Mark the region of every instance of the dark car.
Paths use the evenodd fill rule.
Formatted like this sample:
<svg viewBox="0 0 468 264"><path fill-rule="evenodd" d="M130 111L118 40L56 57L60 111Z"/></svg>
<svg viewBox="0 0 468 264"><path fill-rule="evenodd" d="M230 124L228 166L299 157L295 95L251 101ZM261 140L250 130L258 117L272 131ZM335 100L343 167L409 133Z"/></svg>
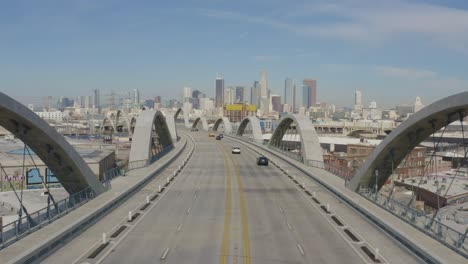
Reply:
<svg viewBox="0 0 468 264"><path fill-rule="evenodd" d="M223 138L219 135L217 135L216 138L216 140L221 140Z"/></svg>
<svg viewBox="0 0 468 264"><path fill-rule="evenodd" d="M257 165L262 166L268 166L269 161L267 160L269 159L263 156L260 157L258 157L257 160Z"/></svg>
<svg viewBox="0 0 468 264"><path fill-rule="evenodd" d="M221 138L224 138L223 134L221 134L217 135Z"/></svg>

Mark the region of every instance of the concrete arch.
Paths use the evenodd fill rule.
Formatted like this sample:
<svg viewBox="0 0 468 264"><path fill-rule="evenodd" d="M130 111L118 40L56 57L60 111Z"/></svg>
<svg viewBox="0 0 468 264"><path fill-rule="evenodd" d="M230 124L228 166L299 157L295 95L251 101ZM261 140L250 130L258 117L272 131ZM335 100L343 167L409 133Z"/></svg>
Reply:
<svg viewBox="0 0 468 264"><path fill-rule="evenodd" d="M188 113L181 108L180 109L179 107L174 115L174 120L177 120L178 117L181 112L183 112L184 122L185 127L187 128L191 127L190 126L189 120Z"/></svg>
<svg viewBox="0 0 468 264"><path fill-rule="evenodd" d="M176 126L175 119L171 118L167 118L165 119L170 133L171 135L172 141L174 142L178 141L178 136Z"/></svg>
<svg viewBox="0 0 468 264"><path fill-rule="evenodd" d="M37 115L25 106L4 94L0 92L0 125L9 131L26 144L51 170L69 194L73 194L90 187L97 194L104 192L104 188L97 177L73 147L68 143L64 137Z"/></svg>
<svg viewBox="0 0 468 264"><path fill-rule="evenodd" d="M154 110L146 110L141 112L136 122L135 130L133 135L129 158L129 161L151 160L152 156L151 150L152 146L153 132L157 133L159 137L161 146L164 148L172 145L173 143L171 135L165 118L162 112Z"/></svg>
<svg viewBox="0 0 468 264"><path fill-rule="evenodd" d="M119 110L117 110L117 115L116 113L114 124L117 132L117 128L119 127L119 122L123 119L124 124L123 122L122 126L125 126L128 132L130 132L130 121L129 121L125 111Z"/></svg>
<svg viewBox="0 0 468 264"><path fill-rule="evenodd" d="M103 131L104 131L106 126L109 124L113 131L114 134L117 130L114 122L110 117L105 117L102 122L101 125L100 130Z"/></svg>
<svg viewBox="0 0 468 264"><path fill-rule="evenodd" d="M237 130L236 135L241 137L244 133L245 129L249 123L251 124L253 137L254 141L259 143L263 142L263 138L259 119L257 117L253 116L248 116L242 120Z"/></svg>
<svg viewBox="0 0 468 264"><path fill-rule="evenodd" d="M130 121L130 129L131 135L133 135L136 124L136 118L134 117L132 117Z"/></svg>
<svg viewBox="0 0 468 264"><path fill-rule="evenodd" d="M197 127L199 122L201 121L202 123L202 128L204 131L208 131L209 130L208 125L207 119L204 117L200 117L196 118L192 125L192 128L196 128Z"/></svg>
<svg viewBox="0 0 468 264"><path fill-rule="evenodd" d="M281 142L283 137L289 128L292 123L296 123L297 129L300 135L301 139L301 146L302 156L306 164L310 161L318 161L323 162L323 156L322 149L320 145L318 136L313 125L311 121L307 116L303 115L291 114L286 114L281 120L279 124L275 130L272 136L270 141L269 146L278 147Z"/></svg>
<svg viewBox="0 0 468 264"><path fill-rule="evenodd" d="M217 119L214 124L213 127L213 131L217 131L218 128L221 123L224 125L224 132L228 134L231 134L232 132L232 125L230 121L227 117L222 117L218 119Z"/></svg>
<svg viewBox="0 0 468 264"><path fill-rule="evenodd" d="M468 92L463 92L440 100L426 107L412 115L389 134L373 151L364 163L357 171L348 184L348 188L358 191L360 187L374 187L376 183L375 170L379 171L377 179L377 188L380 189L392 174L392 164L395 169L400 163L412 150L433 133L433 131L437 131L451 123L460 119L468 115Z"/></svg>

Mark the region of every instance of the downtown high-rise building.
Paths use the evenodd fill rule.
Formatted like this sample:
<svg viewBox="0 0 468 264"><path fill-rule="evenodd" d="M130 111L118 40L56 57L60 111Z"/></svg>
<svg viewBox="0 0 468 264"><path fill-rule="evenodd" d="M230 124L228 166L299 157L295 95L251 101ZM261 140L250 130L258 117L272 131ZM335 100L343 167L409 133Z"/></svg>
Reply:
<svg viewBox="0 0 468 264"><path fill-rule="evenodd" d="M242 86L237 86L235 92L235 102L238 103L244 103L246 100L245 92L245 88Z"/></svg>
<svg viewBox="0 0 468 264"><path fill-rule="evenodd" d="M184 87L183 92L183 102L186 103L184 102L189 102L191 97L192 97L192 89L189 87Z"/></svg>
<svg viewBox="0 0 468 264"><path fill-rule="evenodd" d="M255 105L258 109L260 105L260 84L258 81L254 81L254 83L251 89L250 104Z"/></svg>
<svg viewBox="0 0 468 264"><path fill-rule="evenodd" d="M93 92L94 93L93 100L94 101L93 104L95 108L99 110L101 108L100 97L100 90L98 89L94 89Z"/></svg>
<svg viewBox="0 0 468 264"><path fill-rule="evenodd" d="M137 105L138 104L140 103L140 94L138 89L134 89L133 92L133 103Z"/></svg>
<svg viewBox="0 0 468 264"><path fill-rule="evenodd" d="M310 79L307 79L303 80L303 106L307 109L317 104L317 81L315 80Z"/></svg>
<svg viewBox="0 0 468 264"><path fill-rule="evenodd" d="M215 80L215 107L223 107L224 105L224 78L220 77L217 77Z"/></svg>
<svg viewBox="0 0 468 264"><path fill-rule="evenodd" d="M281 97L282 96L276 95L271 95L272 109L274 111L279 113L282 112Z"/></svg>
<svg viewBox="0 0 468 264"><path fill-rule="evenodd" d="M224 94L224 104L233 104L235 101L235 97L234 88L230 86L226 88Z"/></svg>
<svg viewBox="0 0 468 264"><path fill-rule="evenodd" d="M363 107L362 98L362 92L358 90L359 91L355 91L355 97L354 110L358 111L362 111Z"/></svg>
<svg viewBox="0 0 468 264"><path fill-rule="evenodd" d="M198 90L194 90L192 93L192 104L194 109L200 109L200 98L201 98L203 94Z"/></svg>
<svg viewBox="0 0 468 264"><path fill-rule="evenodd" d="M296 89L294 80L289 78L286 78L285 82L284 95L284 103L289 105L290 106L292 110L291 112L294 112L297 106L296 105Z"/></svg>
<svg viewBox="0 0 468 264"><path fill-rule="evenodd" d="M268 115L270 111L271 106L270 105L270 100L269 95L267 78L267 74L266 70L262 70L261 74L260 85L260 111L262 115Z"/></svg>

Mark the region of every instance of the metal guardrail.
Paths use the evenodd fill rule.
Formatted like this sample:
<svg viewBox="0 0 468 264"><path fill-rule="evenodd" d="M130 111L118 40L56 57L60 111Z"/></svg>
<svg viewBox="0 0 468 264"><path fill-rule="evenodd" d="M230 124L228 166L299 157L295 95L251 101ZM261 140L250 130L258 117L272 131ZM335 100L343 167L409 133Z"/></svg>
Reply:
<svg viewBox="0 0 468 264"><path fill-rule="evenodd" d="M322 161L312 160L304 161L303 157L301 155L293 153L289 151L282 150L271 146L267 146L271 149L284 155L303 163L311 167L322 169L327 171L345 180L345 185L352 176L353 174L351 171L340 168L324 162Z"/></svg>
<svg viewBox="0 0 468 264"><path fill-rule="evenodd" d="M423 232L456 251L468 259L468 242L467 233L461 233L435 219L418 210L411 208L406 205L375 191L372 189L363 189L358 193L375 204L396 216L402 220Z"/></svg>
<svg viewBox="0 0 468 264"><path fill-rule="evenodd" d="M96 197L96 195L90 187L89 187L81 191L53 204L50 204L44 208L28 215L30 217L24 216L20 219L1 227L0 232L0 248L3 248L17 241L27 235L65 215Z"/></svg>
<svg viewBox="0 0 468 264"><path fill-rule="evenodd" d="M319 179L315 177L307 171L286 160L285 161L315 180L321 185L341 199L383 230L388 233L403 245L409 249L422 260L429 263L439 263L439 260L433 258L431 254L406 238L405 234L401 234L377 218L370 212L363 208L358 204L348 198L344 195L338 192L331 186ZM467 241L466 232L464 236L454 235L453 231L458 232L448 227L447 227L445 235L438 230L444 230L443 225L433 225L428 229L432 231L428 232L423 230L420 230L424 232L428 235L439 241L454 251L466 258L468 258L467 251ZM260 147L259 144L242 138L231 136L239 140L247 142L255 146ZM275 156L279 157L280 152L273 149L266 150ZM386 208L382 206L365 196L363 197L384 209ZM417 226L410 223L414 228L421 229ZM406 214L402 213L402 215L412 215L410 214ZM450 240L446 238L450 236ZM382 199L377 200L382 202ZM386 200L388 198L384 196Z"/></svg>
<svg viewBox="0 0 468 264"><path fill-rule="evenodd" d="M115 208L142 188L146 184L178 158L186 148L188 139L186 140L180 149L175 154L153 171L145 178L138 182L137 184L123 192L118 194L109 201L95 209L92 213L86 215L77 222L73 224L73 226L66 227L62 232L52 234L39 243L37 247L31 248L26 248L15 257L15 263L35 263L39 259L50 251L54 249L71 235L81 231L99 219L108 212ZM193 155L193 147L189 156ZM190 137L193 143L193 138Z"/></svg>
<svg viewBox="0 0 468 264"><path fill-rule="evenodd" d="M55 203L52 203L45 207L28 215L30 217L24 216L15 221L0 227L0 249L7 247L20 239L50 223L60 218L96 197L96 195L90 187L85 189L66 198ZM166 154L175 147L172 146L168 146L152 158L150 163L149 160L143 160L128 162L124 168L115 167L105 172L104 173L101 182L107 192L107 190L111 189L111 182L114 178L125 175L128 171L148 166Z"/></svg>

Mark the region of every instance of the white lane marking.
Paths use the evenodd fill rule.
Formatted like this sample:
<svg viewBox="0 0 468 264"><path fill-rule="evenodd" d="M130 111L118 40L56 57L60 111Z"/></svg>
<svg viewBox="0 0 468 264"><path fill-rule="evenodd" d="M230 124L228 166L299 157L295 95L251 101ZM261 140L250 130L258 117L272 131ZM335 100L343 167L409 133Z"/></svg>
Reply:
<svg viewBox="0 0 468 264"><path fill-rule="evenodd" d="M293 229L290 223L287 223L288 228L292 231Z"/></svg>
<svg viewBox="0 0 468 264"><path fill-rule="evenodd" d="M281 206L279 206L279 208L280 212L284 214L284 212Z"/></svg>
<svg viewBox="0 0 468 264"><path fill-rule="evenodd" d="M178 226L177 231L179 232L182 228L183 224L182 223Z"/></svg>
<svg viewBox="0 0 468 264"><path fill-rule="evenodd" d="M161 254L161 258L159 259L164 260L165 260L169 252L169 248L166 248L162 255Z"/></svg>
<svg viewBox="0 0 468 264"><path fill-rule="evenodd" d="M187 215L190 213L191 209L191 207L187 209L186 214Z"/></svg>
<svg viewBox="0 0 468 264"><path fill-rule="evenodd" d="M301 255L304 256L305 254L305 253L301 245L301 244L298 243L297 246Z"/></svg>

